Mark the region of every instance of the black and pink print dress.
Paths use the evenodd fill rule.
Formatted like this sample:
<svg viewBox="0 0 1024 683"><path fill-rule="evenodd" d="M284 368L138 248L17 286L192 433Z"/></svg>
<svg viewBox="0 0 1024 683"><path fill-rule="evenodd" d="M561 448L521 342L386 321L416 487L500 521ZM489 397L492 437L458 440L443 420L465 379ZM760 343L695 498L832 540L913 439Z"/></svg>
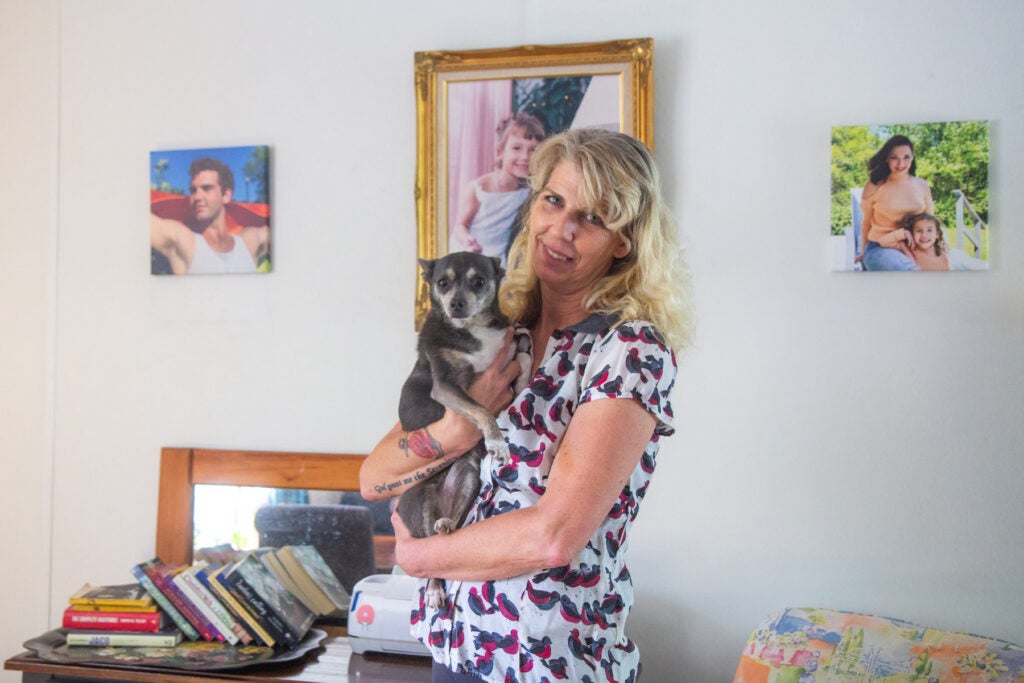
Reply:
<svg viewBox="0 0 1024 683"><path fill-rule="evenodd" d="M412 613L412 633L428 646L435 660L456 671L472 674L485 680L521 683L572 682L633 682L636 678L640 654L625 633L625 623L633 602L633 587L624 556L630 529L653 474L659 438L674 433L670 395L676 375L675 357L649 322L616 322L608 316L596 315L552 335L537 374L498 420L510 446L511 463L497 469L489 456L483 461L481 490L467 523L535 504L544 493L548 474L570 419L580 404L599 399L624 398L638 401L658 419L656 431L618 500L586 546L567 565L509 579L483 582L447 581L448 605L437 611L424 606L422 584L417 608ZM529 331L518 329L518 348L533 353Z"/></svg>

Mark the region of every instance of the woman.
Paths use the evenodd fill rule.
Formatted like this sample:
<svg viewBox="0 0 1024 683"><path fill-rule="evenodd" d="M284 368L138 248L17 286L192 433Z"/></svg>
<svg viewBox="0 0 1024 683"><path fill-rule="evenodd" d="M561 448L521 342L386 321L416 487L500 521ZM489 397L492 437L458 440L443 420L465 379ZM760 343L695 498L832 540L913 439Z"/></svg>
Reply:
<svg viewBox="0 0 1024 683"><path fill-rule="evenodd" d="M439 611L425 607L422 596L412 616L414 633L430 648L435 660L435 681L636 680L640 654L623 631L634 596L624 557L628 534L654 470L659 438L674 432L670 394L676 370L672 347L686 344L691 330L688 281L649 151L640 142L619 133L592 129L569 131L547 139L533 155L526 225L511 248L509 273L502 290L503 308L517 324L513 344L531 355L533 375L526 389L514 398L509 387L519 373L516 362L504 363L504 354L475 380L470 394L494 410L511 449L511 463L499 469L489 456L482 462L481 489L466 525L449 535L412 539L395 514L398 564L415 577L445 577L449 600ZM402 482L439 468L470 449L482 436L471 423L450 411L420 433L405 434L397 424L370 454L361 471L363 496L379 498L402 493Z"/></svg>
<svg viewBox="0 0 1024 683"><path fill-rule="evenodd" d="M861 259L865 270L919 270L911 254L911 235L899 225L902 218L909 213L935 213L930 189L926 181L915 176L916 164L912 142L902 134L891 137L868 162L869 180L862 192L861 207L863 216L861 234Z"/></svg>

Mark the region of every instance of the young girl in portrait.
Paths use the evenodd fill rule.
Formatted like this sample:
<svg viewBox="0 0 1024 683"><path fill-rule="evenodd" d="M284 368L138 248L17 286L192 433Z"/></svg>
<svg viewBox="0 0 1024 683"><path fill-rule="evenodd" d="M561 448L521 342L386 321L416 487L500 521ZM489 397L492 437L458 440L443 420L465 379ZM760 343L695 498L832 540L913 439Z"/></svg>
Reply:
<svg viewBox="0 0 1024 683"><path fill-rule="evenodd" d="M987 262L980 259L972 258L960 249L950 249L945 241L944 232L938 218L928 213L911 213L902 218L901 227L910 233L910 243L912 255L920 270L940 271L961 270L987 270Z"/></svg>
<svg viewBox="0 0 1024 683"><path fill-rule="evenodd" d="M456 219L449 237L450 251L466 250L500 257L504 267L511 233L518 212L530 191L527 184L530 157L545 135L543 124L531 114L519 112L504 118L497 128L496 161L495 169L467 183L460 195Z"/></svg>

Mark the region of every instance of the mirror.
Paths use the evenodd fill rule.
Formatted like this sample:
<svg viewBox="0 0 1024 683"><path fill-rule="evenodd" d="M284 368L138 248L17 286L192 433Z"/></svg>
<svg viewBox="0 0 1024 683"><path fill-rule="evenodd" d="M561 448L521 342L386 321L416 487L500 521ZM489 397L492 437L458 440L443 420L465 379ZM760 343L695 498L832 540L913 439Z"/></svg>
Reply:
<svg viewBox="0 0 1024 683"><path fill-rule="evenodd" d="M351 454L234 450L193 448L162 448L156 541L156 554L167 564L191 564L195 546L197 501L201 516L206 505L206 486L228 487L232 489L243 487L288 491L293 498L317 492L316 496L329 495L350 496L359 492L358 469L366 456ZM377 567L385 570L394 563L394 538L385 534L374 535L374 554Z"/></svg>
<svg viewBox="0 0 1024 683"><path fill-rule="evenodd" d="M374 564L378 573L390 573L394 563L393 548L394 531L390 519L390 501L366 501L358 492L201 484L194 486L193 533L193 558L200 549L227 543L235 549L250 550L268 544L266 531L257 525L258 513L265 516L267 506L289 506L302 505L317 506L346 505L366 508L370 514L374 544Z"/></svg>

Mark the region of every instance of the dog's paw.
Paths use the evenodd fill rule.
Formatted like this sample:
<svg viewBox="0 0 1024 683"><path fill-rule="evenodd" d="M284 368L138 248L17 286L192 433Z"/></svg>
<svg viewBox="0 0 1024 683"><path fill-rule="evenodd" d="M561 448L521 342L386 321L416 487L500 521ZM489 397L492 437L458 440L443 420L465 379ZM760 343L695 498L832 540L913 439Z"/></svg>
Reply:
<svg viewBox="0 0 1024 683"><path fill-rule="evenodd" d="M454 521L451 518L443 517L436 520L433 526L433 530L435 534L448 534L454 531L457 527Z"/></svg>
<svg viewBox="0 0 1024 683"><path fill-rule="evenodd" d="M429 579L425 591L425 602L427 606L433 609L439 609L443 607L447 599L441 580L432 578Z"/></svg>
<svg viewBox="0 0 1024 683"><path fill-rule="evenodd" d="M504 439L485 439L485 446L488 452L493 454L494 462L501 467L509 462L510 456L508 446Z"/></svg>
<svg viewBox="0 0 1024 683"><path fill-rule="evenodd" d="M516 381L514 390L516 395L522 392L528 384L531 378L530 376L532 367L532 357L528 354L524 352L517 352L515 359L520 366L521 372Z"/></svg>

